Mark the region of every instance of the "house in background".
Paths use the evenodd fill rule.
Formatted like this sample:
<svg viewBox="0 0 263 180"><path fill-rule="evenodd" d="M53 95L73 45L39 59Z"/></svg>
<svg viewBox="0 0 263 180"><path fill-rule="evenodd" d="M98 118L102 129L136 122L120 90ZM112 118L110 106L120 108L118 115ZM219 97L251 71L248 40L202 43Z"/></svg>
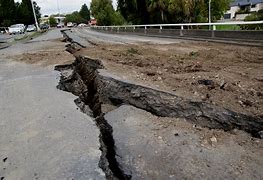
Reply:
<svg viewBox="0 0 263 180"><path fill-rule="evenodd" d="M256 12L262 9L263 9L263 0L235 0L232 4L231 2L230 8L224 15L224 19L235 20L244 20L246 16L247 16L251 13Z"/></svg>
<svg viewBox="0 0 263 180"><path fill-rule="evenodd" d="M54 17L56 21L57 24L62 23L64 23L65 17L64 15L54 15ZM49 19L50 16L46 15L45 15L42 17L41 16L40 23L45 23L50 24L48 23Z"/></svg>

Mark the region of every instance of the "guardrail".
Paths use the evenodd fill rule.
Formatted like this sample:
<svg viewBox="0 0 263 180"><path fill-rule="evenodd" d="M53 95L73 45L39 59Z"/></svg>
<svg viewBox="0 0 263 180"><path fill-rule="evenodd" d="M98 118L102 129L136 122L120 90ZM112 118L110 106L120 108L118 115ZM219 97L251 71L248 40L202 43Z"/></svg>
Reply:
<svg viewBox="0 0 263 180"><path fill-rule="evenodd" d="M197 38L214 39L231 39L251 41L258 41L263 44L263 30L217 30L217 26L221 26L223 25L227 26L236 25L263 25L263 21L234 21L232 22L227 22L205 23L192 23L170 24L159 24L137 25L131 25L109 26L94 26L90 28L101 31L108 31L114 33L131 33L149 35L158 36L181 37ZM205 25L207 29L204 28Z"/></svg>
<svg viewBox="0 0 263 180"><path fill-rule="evenodd" d="M157 24L139 25L129 25L111 26L93 26L93 28L113 28L130 28L130 27L134 28L139 27L145 27L143 28L147 29L147 27L158 27L161 29L163 29L163 27L181 27L181 29L184 29L185 25L186 27L195 26L211 26L213 27L212 30L216 30L216 26L219 25L250 25L263 24L263 21L234 21L232 22L225 22L207 23L190 23L172 24Z"/></svg>

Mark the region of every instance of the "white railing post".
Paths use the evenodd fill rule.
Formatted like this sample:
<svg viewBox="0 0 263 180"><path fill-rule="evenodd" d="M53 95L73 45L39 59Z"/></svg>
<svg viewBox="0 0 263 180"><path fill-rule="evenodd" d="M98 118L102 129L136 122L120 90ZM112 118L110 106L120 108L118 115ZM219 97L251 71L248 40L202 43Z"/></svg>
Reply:
<svg viewBox="0 0 263 180"><path fill-rule="evenodd" d="M184 27L185 26L181 25L180 34L180 36L183 36L183 33Z"/></svg>
<svg viewBox="0 0 263 180"><path fill-rule="evenodd" d="M147 26L145 26L144 31L145 35L147 32Z"/></svg>
<svg viewBox="0 0 263 180"><path fill-rule="evenodd" d="M135 25L133 28L133 32L135 32Z"/></svg>
<svg viewBox="0 0 263 180"><path fill-rule="evenodd" d="M160 26L159 33L162 33L162 26Z"/></svg>
<svg viewBox="0 0 263 180"><path fill-rule="evenodd" d="M217 30L216 29L216 25L213 25L213 31Z"/></svg>
<svg viewBox="0 0 263 180"><path fill-rule="evenodd" d="M212 28L212 38L216 37L215 36L216 25L213 25Z"/></svg>

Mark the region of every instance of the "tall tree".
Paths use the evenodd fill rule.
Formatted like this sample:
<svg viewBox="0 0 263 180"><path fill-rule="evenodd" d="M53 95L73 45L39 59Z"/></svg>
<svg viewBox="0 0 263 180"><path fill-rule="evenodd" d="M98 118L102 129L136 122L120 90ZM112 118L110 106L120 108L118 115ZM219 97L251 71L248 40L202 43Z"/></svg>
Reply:
<svg viewBox="0 0 263 180"><path fill-rule="evenodd" d="M51 27L55 27L57 24L57 22L55 18L53 17L55 16L50 16L48 20Z"/></svg>
<svg viewBox="0 0 263 180"><path fill-rule="evenodd" d="M67 14L64 21L66 22L64 23L66 23L70 22L79 24L82 23L87 23L88 21L88 20L83 18L78 11L76 11L70 14Z"/></svg>
<svg viewBox="0 0 263 180"><path fill-rule="evenodd" d="M114 16L115 12L112 4L112 0L92 0L91 5L91 12L92 14L97 20L98 25L110 25L114 24Z"/></svg>
<svg viewBox="0 0 263 180"><path fill-rule="evenodd" d="M228 9L230 4L233 0L211 0L211 12L212 20L214 21L219 19L223 16L224 12ZM209 0L205 0L205 6L207 7L205 12L205 16L208 17L208 10Z"/></svg>
<svg viewBox="0 0 263 180"><path fill-rule="evenodd" d="M149 12L156 13L156 12L160 12L161 20L161 22L164 22L165 20L165 14L164 14L167 9L168 1L166 0L149 0L148 7Z"/></svg>
<svg viewBox="0 0 263 180"><path fill-rule="evenodd" d="M148 6L147 7L148 0L118 0L118 9L123 17L127 20L126 21L130 22L134 24L146 24L150 22L149 19Z"/></svg>
<svg viewBox="0 0 263 180"><path fill-rule="evenodd" d="M137 5L136 10L137 20L138 18L137 23L140 24L148 24L150 21L150 16L147 10L148 9L147 4L147 0L135 0L137 1L136 4Z"/></svg>
<svg viewBox="0 0 263 180"><path fill-rule="evenodd" d="M34 18L33 11L32 7L31 2L30 0L22 0L21 4L19 6L17 11L18 11L17 13L18 17L17 21L20 23L23 23L27 25L32 24L36 23L35 22ZM39 20L41 16L40 12L40 8L35 1L34 3L33 1L35 11L36 13L37 19Z"/></svg>
<svg viewBox="0 0 263 180"><path fill-rule="evenodd" d="M137 5L136 0L118 0L118 6L117 8L125 19L128 21L133 20L135 18L134 15L136 12L135 10Z"/></svg>
<svg viewBox="0 0 263 180"><path fill-rule="evenodd" d="M176 16L175 21L178 22L183 22L187 23L196 22L201 22L205 20L203 20L204 12L204 0L170 0L169 7L168 7L170 14L172 14L175 18Z"/></svg>
<svg viewBox="0 0 263 180"><path fill-rule="evenodd" d="M82 6L79 12L80 16L86 20L87 21L91 20L90 19L90 12L86 4L82 5Z"/></svg>
<svg viewBox="0 0 263 180"><path fill-rule="evenodd" d="M118 0L118 9L126 20L135 24L146 24L147 22L154 23L180 23L184 22L186 23L193 22L207 22L208 18L208 4L209 0ZM220 19L229 6L229 5L232 0L212 0L211 7L212 5L212 19L215 20ZM145 8L145 3L146 5L146 11Z"/></svg>
<svg viewBox="0 0 263 180"><path fill-rule="evenodd" d="M8 26L15 22L16 7L15 4L14 0L0 0L0 24L3 26Z"/></svg>
<svg viewBox="0 0 263 180"><path fill-rule="evenodd" d="M17 23L32 24L35 22L34 19L31 2L30 0L22 0L22 2L21 3L17 2L15 4L14 0L0 0L0 25L5 26L9 26L12 24ZM40 12L40 8L37 4L36 2L33 2L37 18L38 19L40 19L41 16Z"/></svg>

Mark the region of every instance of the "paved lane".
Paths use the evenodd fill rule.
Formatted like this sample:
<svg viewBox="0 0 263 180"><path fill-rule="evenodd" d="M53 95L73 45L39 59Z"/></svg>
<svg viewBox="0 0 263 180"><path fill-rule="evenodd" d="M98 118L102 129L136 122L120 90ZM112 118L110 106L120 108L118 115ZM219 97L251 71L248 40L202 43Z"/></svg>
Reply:
<svg viewBox="0 0 263 180"><path fill-rule="evenodd" d="M77 35L88 40L101 42L118 43L122 44L129 43L129 44L132 43L142 42L146 43L148 42L153 43L164 44L179 43L184 41L185 40L177 39L171 39L165 38L151 37L135 35L131 35L119 34L121 35L115 34L110 34L98 32L91 30L87 28L74 28L76 29L72 29Z"/></svg>
<svg viewBox="0 0 263 180"><path fill-rule="evenodd" d="M104 179L105 175L98 166L101 153L99 141L99 132L92 118L87 116L79 111L74 103L75 96L71 94L55 89L59 79L59 74L51 69L37 66L14 62L9 56L48 47L52 42L47 41L60 37L62 35L57 31L52 31L35 42L24 44L17 44L4 50L0 50L0 149L0 177L10 180L15 179L90 179Z"/></svg>

